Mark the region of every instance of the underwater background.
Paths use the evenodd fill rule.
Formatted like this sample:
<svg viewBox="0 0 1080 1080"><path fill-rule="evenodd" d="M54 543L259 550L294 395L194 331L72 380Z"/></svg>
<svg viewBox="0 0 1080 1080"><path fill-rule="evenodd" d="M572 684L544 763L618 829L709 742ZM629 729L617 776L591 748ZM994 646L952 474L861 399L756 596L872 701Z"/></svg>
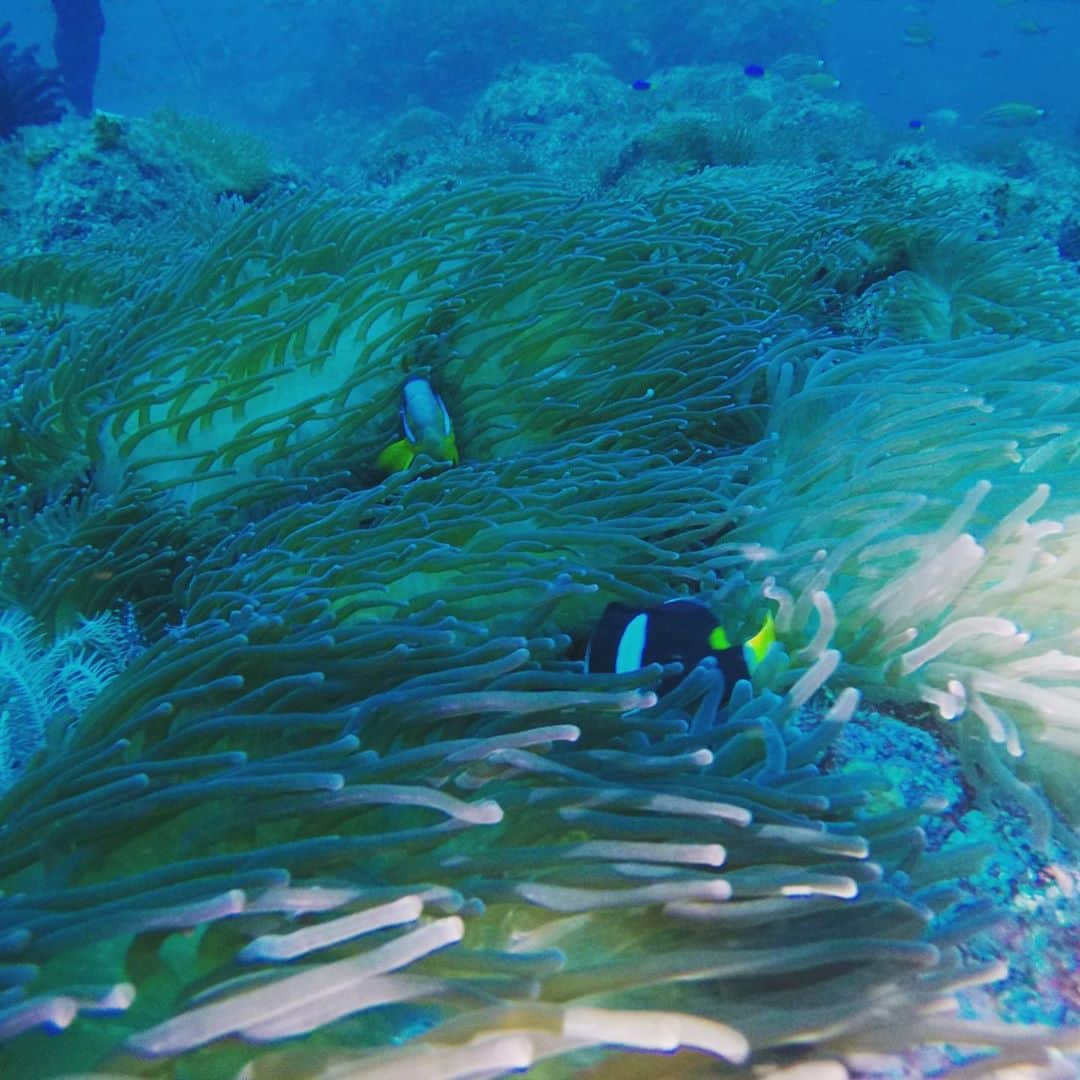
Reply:
<svg viewBox="0 0 1080 1080"><path fill-rule="evenodd" d="M0 1077L320 1078L537 1076L810 1078L1066 1077L1080 1074L1080 101L1080 4L1063 0L647 0L265 0L0 0ZM655 629L636 663L599 661L611 610ZM685 628L665 631L680 598L706 609L711 632L686 665Z"/></svg>

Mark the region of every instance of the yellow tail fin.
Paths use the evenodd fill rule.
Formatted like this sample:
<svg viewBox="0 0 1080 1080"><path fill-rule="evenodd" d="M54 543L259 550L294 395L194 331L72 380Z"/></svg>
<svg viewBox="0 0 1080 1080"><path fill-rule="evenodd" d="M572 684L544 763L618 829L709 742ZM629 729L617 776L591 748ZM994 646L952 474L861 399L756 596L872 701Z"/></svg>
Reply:
<svg viewBox="0 0 1080 1080"><path fill-rule="evenodd" d="M409 468L416 455L413 445L405 438L392 443L379 454L376 463L377 467L389 473L403 471Z"/></svg>
<svg viewBox="0 0 1080 1080"><path fill-rule="evenodd" d="M752 670L763 659L769 648L776 639L774 618L771 611L766 614L763 624L756 634L743 644L746 651L748 665Z"/></svg>

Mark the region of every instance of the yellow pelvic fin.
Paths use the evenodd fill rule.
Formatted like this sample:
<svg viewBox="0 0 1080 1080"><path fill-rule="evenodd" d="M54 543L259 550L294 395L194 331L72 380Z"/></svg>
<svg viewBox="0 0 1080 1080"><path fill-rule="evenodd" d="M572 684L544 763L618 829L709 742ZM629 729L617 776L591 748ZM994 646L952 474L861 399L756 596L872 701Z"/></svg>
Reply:
<svg viewBox="0 0 1080 1080"><path fill-rule="evenodd" d="M756 634L744 643L749 667L753 668L762 660L772 644L776 639L774 619L771 610L766 615L761 627Z"/></svg>
<svg viewBox="0 0 1080 1080"><path fill-rule="evenodd" d="M377 467L389 473L403 471L409 468L416 456L416 451L412 443L406 439L400 439L387 446L378 456L376 463Z"/></svg>

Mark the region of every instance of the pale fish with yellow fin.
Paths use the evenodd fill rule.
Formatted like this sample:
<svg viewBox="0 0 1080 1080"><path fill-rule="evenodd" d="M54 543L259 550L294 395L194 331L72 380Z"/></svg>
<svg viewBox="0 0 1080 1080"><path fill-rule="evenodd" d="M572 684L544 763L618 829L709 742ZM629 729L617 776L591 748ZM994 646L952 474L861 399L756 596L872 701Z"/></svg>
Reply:
<svg viewBox="0 0 1080 1080"><path fill-rule="evenodd" d="M830 73L823 70L802 75L797 81L811 90L826 93L839 89L840 80Z"/></svg>
<svg viewBox="0 0 1080 1080"><path fill-rule="evenodd" d="M447 462L453 465L458 464L459 456L450 415L442 398L424 375L415 374L409 376L403 384L401 394L400 414L403 436L384 449L377 458L377 466L387 472L407 471L417 456L423 454L438 462Z"/></svg>
<svg viewBox="0 0 1080 1080"><path fill-rule="evenodd" d="M1036 19L1028 18L1023 20L1018 24L1017 28L1019 32L1027 36L1046 36L1050 31L1051 27L1041 24Z"/></svg>
<svg viewBox="0 0 1080 1080"><path fill-rule="evenodd" d="M984 125L1002 128L1016 128L1032 126L1046 116L1046 109L1026 103L1018 102L1008 102L993 107L983 112L979 118L979 122Z"/></svg>

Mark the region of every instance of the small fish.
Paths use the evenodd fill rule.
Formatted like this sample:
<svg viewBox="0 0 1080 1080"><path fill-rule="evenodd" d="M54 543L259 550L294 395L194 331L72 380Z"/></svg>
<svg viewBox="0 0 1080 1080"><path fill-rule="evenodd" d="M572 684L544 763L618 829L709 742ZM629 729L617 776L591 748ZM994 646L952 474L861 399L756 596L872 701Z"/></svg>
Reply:
<svg viewBox="0 0 1080 1080"><path fill-rule="evenodd" d="M667 664L679 661L682 673L665 677L657 690L661 695L671 690L705 657L714 656L724 676L728 693L740 679L748 679L776 639L772 613L767 614L759 630L743 644L732 644L726 631L707 607L696 600L677 598L653 607L636 608L618 603L608 604L590 639L585 657L586 669L591 672L623 673L634 671L653 663Z"/></svg>
<svg viewBox="0 0 1080 1080"><path fill-rule="evenodd" d="M980 58L985 59L995 59L1002 56L1002 50L995 47L990 47L979 53Z"/></svg>
<svg viewBox="0 0 1080 1080"><path fill-rule="evenodd" d="M914 131L921 131L924 127L924 122L920 119L914 118L908 121L908 128Z"/></svg>
<svg viewBox="0 0 1080 1080"><path fill-rule="evenodd" d="M450 417L444 402L425 376L411 374L402 385L400 415L404 437L392 443L381 452L376 460L377 467L387 472L406 471L420 453L424 453L436 461L458 465L459 457Z"/></svg>
<svg viewBox="0 0 1080 1080"><path fill-rule="evenodd" d="M799 79L799 82L811 89L821 92L827 92L835 90L841 85L839 79L825 71L803 74Z"/></svg>
<svg viewBox="0 0 1080 1080"><path fill-rule="evenodd" d="M1026 103L1016 102L1007 102L991 108L985 111L978 119L981 124L1002 128L1013 128L1028 127L1034 125L1046 115L1046 109Z"/></svg>
<svg viewBox="0 0 1080 1080"><path fill-rule="evenodd" d="M770 67L771 73L789 79L795 79L802 75L818 72L825 68L825 60L819 57L808 54L786 54L775 61Z"/></svg>
<svg viewBox="0 0 1080 1080"><path fill-rule="evenodd" d="M641 78L637 78L631 84L631 88L637 91L646 91L650 89L652 85L650 81Z"/></svg>
<svg viewBox="0 0 1080 1080"><path fill-rule="evenodd" d="M1028 18L1021 21L1017 27L1020 33L1029 36L1046 36L1050 31L1050 27L1042 25L1032 18Z"/></svg>
<svg viewBox="0 0 1080 1080"><path fill-rule="evenodd" d="M903 43L908 46L915 47L928 47L933 45L935 37L931 28L925 23L911 24L905 28L903 34Z"/></svg>
<svg viewBox="0 0 1080 1080"><path fill-rule="evenodd" d="M931 112L928 118L936 125L952 127L956 126L960 120L960 114L957 110L950 108L944 107Z"/></svg>
<svg viewBox="0 0 1080 1080"><path fill-rule="evenodd" d="M778 75L786 79L796 79L801 75L813 75L813 71L821 71L825 66L824 60L819 56L812 56L808 53L786 53L773 64L769 64L770 75Z"/></svg>
<svg viewBox="0 0 1080 1080"><path fill-rule="evenodd" d="M751 63L746 65L743 70L744 74L750 78L762 78L765 74L765 70L763 66L755 63Z"/></svg>

